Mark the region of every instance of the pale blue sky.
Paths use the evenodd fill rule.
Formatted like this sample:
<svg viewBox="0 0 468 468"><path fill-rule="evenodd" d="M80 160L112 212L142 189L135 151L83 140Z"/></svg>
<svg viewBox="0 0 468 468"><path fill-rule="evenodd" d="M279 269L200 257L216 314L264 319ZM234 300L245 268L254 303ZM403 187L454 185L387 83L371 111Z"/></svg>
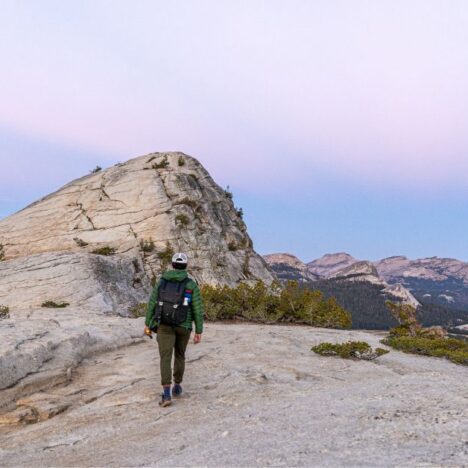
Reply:
<svg viewBox="0 0 468 468"><path fill-rule="evenodd" d="M463 0L223 1L39 1L3 0L0 5L0 54L3 63L0 84L0 217L5 216L99 164L105 166L153 151L179 150L199 158L222 186L231 185L238 205L243 206L250 233L259 252L291 251L306 261L331 251L347 251L358 257L374 259L399 253L413 257L438 255L468 259L468 105L468 2Z"/></svg>

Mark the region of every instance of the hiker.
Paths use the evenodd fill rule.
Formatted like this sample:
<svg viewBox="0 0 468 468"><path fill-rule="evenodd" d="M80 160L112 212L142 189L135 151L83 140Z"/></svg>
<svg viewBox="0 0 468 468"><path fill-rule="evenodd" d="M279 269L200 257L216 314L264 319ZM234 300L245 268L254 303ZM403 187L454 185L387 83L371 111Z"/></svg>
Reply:
<svg viewBox="0 0 468 468"><path fill-rule="evenodd" d="M185 351L191 335L193 320L195 324L194 344L200 343L203 330L203 307L199 287L193 279L189 278L186 270L188 262L187 254L177 253L172 256L172 264L173 270L166 271L155 285L148 304L146 316L144 333L152 339L152 332L156 332L160 358L161 383L163 387L163 391L159 405L165 407L171 405L172 357L174 353L174 364L172 396L179 397L182 393L182 383L185 367Z"/></svg>

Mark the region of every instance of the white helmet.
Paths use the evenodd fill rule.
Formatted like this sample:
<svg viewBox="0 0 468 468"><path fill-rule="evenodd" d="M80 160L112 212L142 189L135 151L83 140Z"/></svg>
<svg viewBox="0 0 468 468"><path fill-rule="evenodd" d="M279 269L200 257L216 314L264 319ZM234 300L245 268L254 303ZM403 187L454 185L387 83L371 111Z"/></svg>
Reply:
<svg viewBox="0 0 468 468"><path fill-rule="evenodd" d="M180 253L175 253L172 258L172 266L177 269L185 269L187 266L188 262L188 258L186 254L182 253L178 252Z"/></svg>

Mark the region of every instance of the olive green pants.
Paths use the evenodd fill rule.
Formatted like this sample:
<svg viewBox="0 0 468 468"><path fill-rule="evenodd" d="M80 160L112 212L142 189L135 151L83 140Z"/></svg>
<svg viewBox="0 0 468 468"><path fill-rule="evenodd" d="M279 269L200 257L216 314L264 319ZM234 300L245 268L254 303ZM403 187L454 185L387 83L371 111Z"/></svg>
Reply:
<svg viewBox="0 0 468 468"><path fill-rule="evenodd" d="M157 333L157 337L160 359L161 385L170 385L172 381L172 358L174 353L174 383L182 383L185 367L185 353L190 337L191 331L179 326L174 327L166 325L159 325Z"/></svg>

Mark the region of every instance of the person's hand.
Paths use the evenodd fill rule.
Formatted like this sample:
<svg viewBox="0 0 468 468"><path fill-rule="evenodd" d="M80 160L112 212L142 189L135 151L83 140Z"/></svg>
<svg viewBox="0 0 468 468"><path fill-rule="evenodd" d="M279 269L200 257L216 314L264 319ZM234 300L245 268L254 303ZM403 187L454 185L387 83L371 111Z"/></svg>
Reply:
<svg viewBox="0 0 468 468"><path fill-rule="evenodd" d="M197 333L195 333L193 343L196 344L200 343L202 338L202 335Z"/></svg>
<svg viewBox="0 0 468 468"><path fill-rule="evenodd" d="M144 334L149 337L152 338L152 332L150 328L146 326L145 326L144 330Z"/></svg>

